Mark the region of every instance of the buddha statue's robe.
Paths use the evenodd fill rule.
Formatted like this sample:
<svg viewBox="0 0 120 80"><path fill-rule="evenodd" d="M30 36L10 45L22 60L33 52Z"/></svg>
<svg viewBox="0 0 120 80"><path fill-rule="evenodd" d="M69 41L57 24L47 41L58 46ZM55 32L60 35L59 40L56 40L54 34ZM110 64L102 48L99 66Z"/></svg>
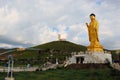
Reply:
<svg viewBox="0 0 120 80"><path fill-rule="evenodd" d="M97 51L98 52L103 51L103 48L101 44L100 46L98 35L98 25L99 27L98 22L97 20L94 20L90 22L88 26L88 32L90 44L90 46L88 46L88 51Z"/></svg>

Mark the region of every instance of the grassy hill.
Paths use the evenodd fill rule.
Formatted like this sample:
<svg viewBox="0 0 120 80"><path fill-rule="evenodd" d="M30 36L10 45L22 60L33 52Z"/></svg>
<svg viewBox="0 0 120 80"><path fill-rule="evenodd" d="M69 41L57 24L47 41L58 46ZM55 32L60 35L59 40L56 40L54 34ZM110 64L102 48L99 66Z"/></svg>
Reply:
<svg viewBox="0 0 120 80"><path fill-rule="evenodd" d="M14 57L16 61L16 63L20 63L20 61L22 65L24 61L24 65L25 64L29 62L38 64L36 63L42 63L46 61L46 58L51 58L55 60L53 60L54 62L57 57L59 60L65 60L67 56L71 56L71 52L74 52L85 51L88 49L84 46L80 45L67 41L53 41L51 42L50 42L43 44L28 48L26 49L28 50L22 51L17 51L11 52L7 54L0 57L0 59L2 58L6 58L7 60L7 55L12 54Z"/></svg>
<svg viewBox="0 0 120 80"><path fill-rule="evenodd" d="M65 51L69 52L80 51L85 51L86 49L86 47L81 45L76 44L68 41L55 41L51 42L44 44L34 47L35 48L48 49L52 49Z"/></svg>
<svg viewBox="0 0 120 80"><path fill-rule="evenodd" d="M20 52L18 52L19 54L18 58L29 58L42 57L46 57L51 54L54 54L55 56L59 56L59 57L65 54L70 54L71 52L75 52L84 51L88 49L84 46L75 44L71 42L67 41L55 41L51 42L40 45L32 47L31 48L44 50L41 52L41 55L38 50L28 50Z"/></svg>

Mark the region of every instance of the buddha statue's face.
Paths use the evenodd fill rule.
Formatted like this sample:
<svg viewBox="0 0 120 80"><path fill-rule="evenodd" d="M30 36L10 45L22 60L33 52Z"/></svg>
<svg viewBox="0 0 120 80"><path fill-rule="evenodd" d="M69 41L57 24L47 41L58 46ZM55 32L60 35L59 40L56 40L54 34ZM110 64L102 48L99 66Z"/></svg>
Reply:
<svg viewBox="0 0 120 80"><path fill-rule="evenodd" d="M90 16L91 21L92 20L95 20L95 16L91 15L93 16Z"/></svg>

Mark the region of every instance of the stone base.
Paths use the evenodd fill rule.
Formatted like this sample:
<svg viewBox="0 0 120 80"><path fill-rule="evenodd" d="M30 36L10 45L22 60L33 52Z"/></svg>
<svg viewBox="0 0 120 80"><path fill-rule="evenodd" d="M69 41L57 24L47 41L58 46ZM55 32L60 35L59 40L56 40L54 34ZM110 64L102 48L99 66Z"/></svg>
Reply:
<svg viewBox="0 0 120 80"><path fill-rule="evenodd" d="M12 77L13 78L9 77L5 77L5 80L16 80Z"/></svg>

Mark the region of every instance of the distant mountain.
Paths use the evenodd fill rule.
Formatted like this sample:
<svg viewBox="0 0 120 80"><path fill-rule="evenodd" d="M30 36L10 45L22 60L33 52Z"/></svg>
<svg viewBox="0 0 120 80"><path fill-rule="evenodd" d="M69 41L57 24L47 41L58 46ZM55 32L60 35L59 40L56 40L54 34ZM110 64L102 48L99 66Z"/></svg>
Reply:
<svg viewBox="0 0 120 80"><path fill-rule="evenodd" d="M0 53L7 51L7 49L0 48Z"/></svg>

